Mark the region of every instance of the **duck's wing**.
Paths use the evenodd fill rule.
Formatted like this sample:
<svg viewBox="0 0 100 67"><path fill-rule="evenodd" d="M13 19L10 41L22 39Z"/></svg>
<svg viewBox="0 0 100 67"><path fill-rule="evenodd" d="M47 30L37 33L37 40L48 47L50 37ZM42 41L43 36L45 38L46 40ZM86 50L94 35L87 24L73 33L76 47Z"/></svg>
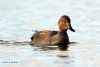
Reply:
<svg viewBox="0 0 100 67"><path fill-rule="evenodd" d="M38 31L33 34L33 36L44 35L49 35L51 37L57 34L59 32L57 31L52 31L44 30L42 31Z"/></svg>
<svg viewBox="0 0 100 67"><path fill-rule="evenodd" d="M45 31L41 31L35 32L31 38L33 44L36 45L49 44L51 44L51 37L55 35L56 33L57 35L57 31L53 31L43 30Z"/></svg>
<svg viewBox="0 0 100 67"><path fill-rule="evenodd" d="M44 30L43 31L39 31L35 32L31 38L32 42L32 44L39 46L45 44L50 44L48 45L52 44L50 45L55 44L55 41L58 41L58 31L54 31Z"/></svg>
<svg viewBox="0 0 100 67"><path fill-rule="evenodd" d="M36 32L32 35L31 40L42 39L42 37L46 35L46 32L44 31L38 31Z"/></svg>
<svg viewBox="0 0 100 67"><path fill-rule="evenodd" d="M57 35L58 31L49 31L51 32L51 36Z"/></svg>

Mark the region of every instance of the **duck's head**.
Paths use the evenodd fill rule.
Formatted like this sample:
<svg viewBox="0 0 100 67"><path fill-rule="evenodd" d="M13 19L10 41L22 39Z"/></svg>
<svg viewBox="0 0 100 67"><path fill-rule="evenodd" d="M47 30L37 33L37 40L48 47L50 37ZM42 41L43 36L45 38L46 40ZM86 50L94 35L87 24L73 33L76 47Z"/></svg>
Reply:
<svg viewBox="0 0 100 67"><path fill-rule="evenodd" d="M71 25L71 21L69 17L67 15L63 15L63 17L62 15L58 22L58 27L60 32L66 32L68 29L72 31L72 32L76 32L75 31L72 27Z"/></svg>

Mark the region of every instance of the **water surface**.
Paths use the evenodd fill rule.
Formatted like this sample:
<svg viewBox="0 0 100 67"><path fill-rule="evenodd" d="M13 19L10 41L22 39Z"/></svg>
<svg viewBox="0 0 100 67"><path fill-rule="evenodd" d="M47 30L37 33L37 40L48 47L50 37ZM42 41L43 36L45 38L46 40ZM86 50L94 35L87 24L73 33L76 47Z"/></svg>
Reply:
<svg viewBox="0 0 100 67"><path fill-rule="evenodd" d="M68 67L100 67L100 49L99 51L100 45L100 8L100 1L98 0L83 0L85 1L78 0L72 1L74 0L42 0L13 0L0 0L0 67ZM57 23L61 15L68 15L71 19L73 28L77 31L75 33L68 31L68 32L70 39L71 42L78 42L75 44L71 44L69 47L68 51L60 51L56 49L57 50L50 50L50 49L45 51L37 47L33 47L29 45L30 39L30 38L32 35L32 30L46 30L44 29L53 30L57 30Z"/></svg>

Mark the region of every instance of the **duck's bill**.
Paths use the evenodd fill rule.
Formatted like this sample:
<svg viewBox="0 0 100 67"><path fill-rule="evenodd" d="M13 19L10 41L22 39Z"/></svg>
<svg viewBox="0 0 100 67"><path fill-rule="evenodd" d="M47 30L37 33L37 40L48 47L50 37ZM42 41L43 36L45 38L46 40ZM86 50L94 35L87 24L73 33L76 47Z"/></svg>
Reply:
<svg viewBox="0 0 100 67"><path fill-rule="evenodd" d="M72 28L69 28L70 31L74 32L76 31Z"/></svg>
<svg viewBox="0 0 100 67"><path fill-rule="evenodd" d="M75 31L70 24L69 29L70 31L75 32Z"/></svg>

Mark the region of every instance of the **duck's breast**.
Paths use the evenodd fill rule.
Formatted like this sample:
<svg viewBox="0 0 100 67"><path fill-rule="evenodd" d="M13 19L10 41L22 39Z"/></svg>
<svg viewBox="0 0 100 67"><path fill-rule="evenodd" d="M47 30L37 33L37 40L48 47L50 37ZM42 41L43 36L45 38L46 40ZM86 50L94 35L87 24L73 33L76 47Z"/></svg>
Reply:
<svg viewBox="0 0 100 67"><path fill-rule="evenodd" d="M68 33L59 33L58 31L58 33L52 36L52 42L50 43L55 44L59 44L60 43L65 44L69 43L69 38L67 34Z"/></svg>

